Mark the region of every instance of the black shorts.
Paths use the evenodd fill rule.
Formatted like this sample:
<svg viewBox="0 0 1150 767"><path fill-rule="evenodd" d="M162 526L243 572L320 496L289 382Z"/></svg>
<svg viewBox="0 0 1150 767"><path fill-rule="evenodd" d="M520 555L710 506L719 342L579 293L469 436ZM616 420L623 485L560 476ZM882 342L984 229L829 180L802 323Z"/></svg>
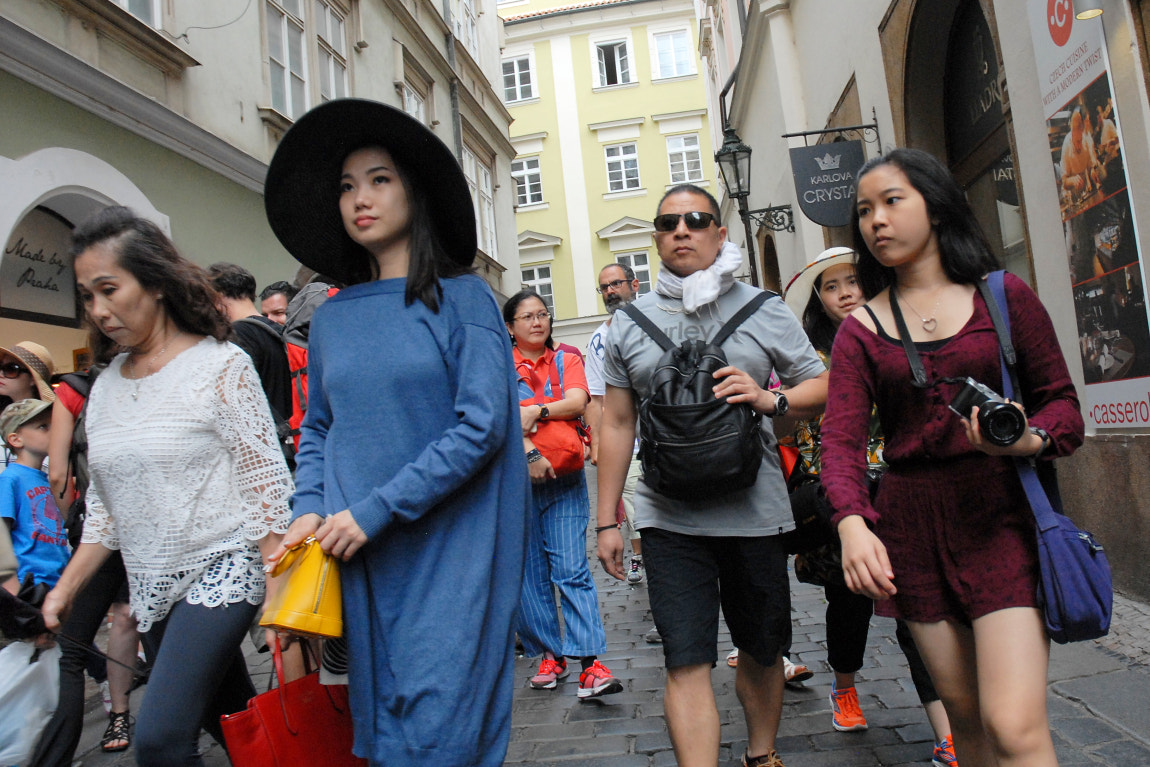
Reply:
<svg viewBox="0 0 1150 767"><path fill-rule="evenodd" d="M685 535L656 528L642 529L644 564L648 581L648 593L655 624L661 636L667 669L702 664L714 665L717 659L718 616L720 604L735 646L764 666L772 666L780 654L789 648L791 637L790 592L786 557L778 537L709 537Z"/></svg>

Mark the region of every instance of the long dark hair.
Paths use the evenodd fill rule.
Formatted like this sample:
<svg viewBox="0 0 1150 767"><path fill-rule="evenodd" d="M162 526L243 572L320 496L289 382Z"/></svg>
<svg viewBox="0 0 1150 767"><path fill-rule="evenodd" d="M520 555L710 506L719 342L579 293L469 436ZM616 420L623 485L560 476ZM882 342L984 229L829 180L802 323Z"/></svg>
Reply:
<svg viewBox="0 0 1150 767"><path fill-rule="evenodd" d="M74 229L70 253L73 259L88 249L98 245L108 247L116 254L118 265L131 274L146 290L159 292L165 313L181 331L196 335L210 336L220 341L227 340L231 326L217 304L219 298L203 268L181 256L169 238L153 222L137 216L127 207L110 206L92 215ZM114 352L116 346L89 318L89 344L95 359L102 359Z"/></svg>
<svg viewBox="0 0 1150 767"><path fill-rule="evenodd" d="M531 298L537 298L547 310L547 304L539 294L532 288L526 288L511 296L505 303L502 310L503 318L507 325L514 326L515 315L522 303ZM545 344L546 348L554 350L555 346L553 338L553 326L549 321L549 332ZM514 334L512 332L512 343L515 344Z"/></svg>
<svg viewBox="0 0 1150 767"><path fill-rule="evenodd" d="M813 347L817 350L829 355L831 351L838 327L826 310L819 294L823 276L821 272L814 280L813 289L802 316L802 325Z"/></svg>
<svg viewBox="0 0 1150 767"><path fill-rule="evenodd" d="M385 146L373 143L357 147L347 154L369 148L378 148L388 152L395 164L400 180L407 195L410 217L409 227L410 233L409 263L405 292L405 304L410 306L417 300L422 301L433 313L438 313L442 289L439 280L458 276L471 272L471 267L460 263L449 256L436 236L428 200L422 183L417 182L418 177L410 172L406 163L396 156ZM363 252L369 267L369 275L350 283L373 281L379 278L378 264L370 252L358 245Z"/></svg>
<svg viewBox="0 0 1150 767"><path fill-rule="evenodd" d="M947 168L934 156L919 149L899 148L874 158L864 165L857 175L859 182L868 173L883 165L893 165L904 173L913 188L924 197L927 212L937 236L942 266L949 280L961 284L974 284L987 273L999 268L988 241L961 188ZM869 300L895 281L894 270L879 263L869 250L860 230L857 204L852 211L851 224L855 250L858 254L857 273L865 297Z"/></svg>

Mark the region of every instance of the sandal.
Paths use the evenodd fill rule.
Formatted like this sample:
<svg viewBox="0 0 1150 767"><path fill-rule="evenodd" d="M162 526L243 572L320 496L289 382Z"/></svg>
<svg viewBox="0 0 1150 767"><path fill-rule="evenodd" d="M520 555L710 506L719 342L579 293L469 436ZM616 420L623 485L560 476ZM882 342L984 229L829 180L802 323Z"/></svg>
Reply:
<svg viewBox="0 0 1150 767"><path fill-rule="evenodd" d="M101 742L101 747L103 751L108 753L126 751L130 746L130 734L131 718L129 712L115 712L110 714L108 724Z"/></svg>

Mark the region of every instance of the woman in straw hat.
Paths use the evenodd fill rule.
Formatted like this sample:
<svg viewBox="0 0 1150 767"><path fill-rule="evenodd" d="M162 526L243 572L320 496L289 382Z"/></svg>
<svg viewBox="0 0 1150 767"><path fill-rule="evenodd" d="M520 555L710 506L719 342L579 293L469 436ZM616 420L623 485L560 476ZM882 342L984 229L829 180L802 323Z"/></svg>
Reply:
<svg viewBox="0 0 1150 767"><path fill-rule="evenodd" d="M47 402L55 402L56 396L50 384L51 378L55 372L54 362L48 350L40 344L29 341L22 341L8 348L0 347L0 396L8 400L0 400L0 410L6 405L24 399L34 398ZM16 459L5 443L2 451L3 468Z"/></svg>
<svg viewBox="0 0 1150 767"><path fill-rule="evenodd" d="M501 765L509 737L513 675L513 629L521 582L529 487L523 455L518 400L509 340L491 290L470 270L476 251L475 217L466 180L453 154L428 128L399 110L374 102L350 99L327 102L301 117L283 138L269 167L265 195L269 221L279 240L300 262L349 285L316 310L309 337L309 400L301 434L292 524L283 543L288 547L314 534L324 549L342 559L343 600L356 754L377 765Z"/></svg>

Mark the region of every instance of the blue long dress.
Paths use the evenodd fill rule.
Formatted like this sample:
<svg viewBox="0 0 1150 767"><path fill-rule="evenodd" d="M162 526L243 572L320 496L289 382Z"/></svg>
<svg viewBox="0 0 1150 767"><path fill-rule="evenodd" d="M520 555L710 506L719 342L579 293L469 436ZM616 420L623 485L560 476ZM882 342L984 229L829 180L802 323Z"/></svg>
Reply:
<svg viewBox="0 0 1150 767"><path fill-rule="evenodd" d="M404 306L404 278L355 285L333 296L315 313L309 341L309 399L301 436L293 517L313 512L326 517L348 508L370 540L342 569L345 631L349 646L349 680L357 755L390 767L409 765L501 765L509 740L513 676L513 634L522 578L530 487L523 454L516 383L508 335L491 292L481 278L469 275L441 281L443 292L438 315L419 302Z"/></svg>

